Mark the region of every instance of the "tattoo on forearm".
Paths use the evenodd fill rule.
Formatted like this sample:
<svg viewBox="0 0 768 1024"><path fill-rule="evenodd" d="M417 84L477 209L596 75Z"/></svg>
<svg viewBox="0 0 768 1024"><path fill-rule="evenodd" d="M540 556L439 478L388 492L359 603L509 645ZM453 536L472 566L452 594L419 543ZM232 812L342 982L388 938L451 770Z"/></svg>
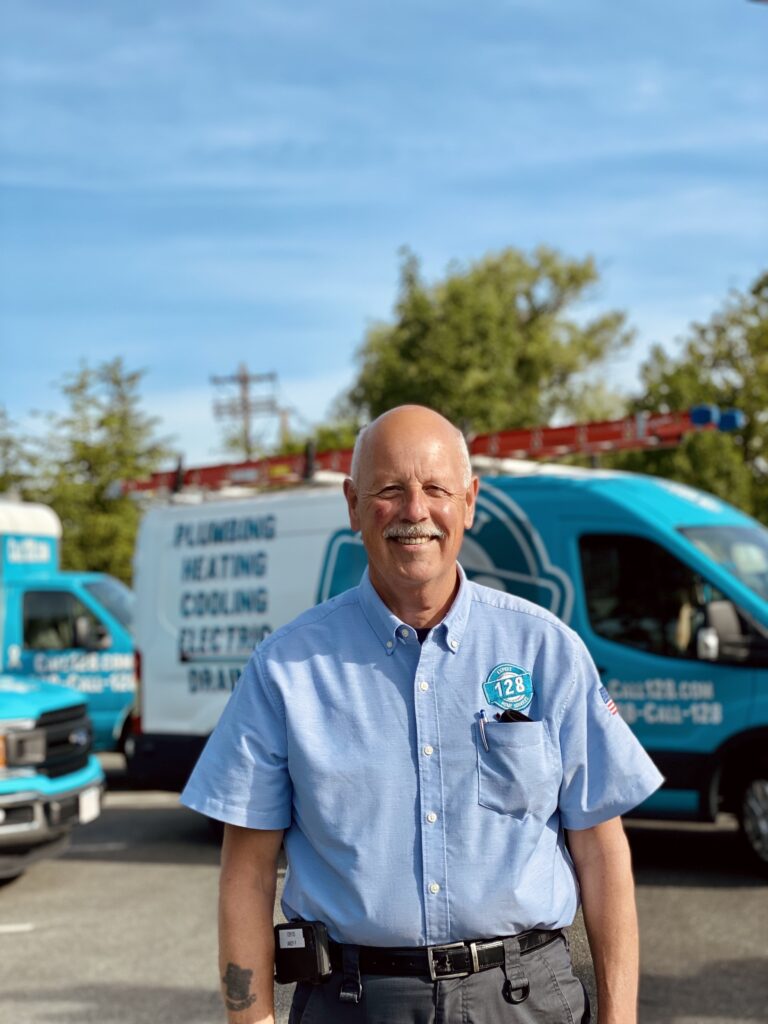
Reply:
<svg viewBox="0 0 768 1024"><path fill-rule="evenodd" d="M252 1006L256 1000L256 996L251 993L250 988L253 971L230 962L222 979L225 991L224 996L225 1005L228 1010L235 1012L242 1011Z"/></svg>

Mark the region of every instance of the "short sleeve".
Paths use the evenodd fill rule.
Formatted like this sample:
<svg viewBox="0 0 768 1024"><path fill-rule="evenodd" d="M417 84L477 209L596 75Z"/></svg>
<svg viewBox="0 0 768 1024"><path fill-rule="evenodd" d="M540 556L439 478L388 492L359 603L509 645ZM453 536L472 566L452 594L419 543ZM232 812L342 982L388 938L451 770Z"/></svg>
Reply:
<svg viewBox="0 0 768 1024"><path fill-rule="evenodd" d="M254 652L203 751L181 796L183 804L210 817L231 824L257 829L286 829L291 823L292 788L287 765L285 717L277 696L268 692L258 652Z"/></svg>
<svg viewBox="0 0 768 1024"><path fill-rule="evenodd" d="M585 829L627 812L647 799L663 783L663 777L640 743L620 716L608 692L602 685L593 662L580 640L576 640L575 670L572 688L560 723L559 739L563 771L559 802L562 823L566 829Z"/></svg>

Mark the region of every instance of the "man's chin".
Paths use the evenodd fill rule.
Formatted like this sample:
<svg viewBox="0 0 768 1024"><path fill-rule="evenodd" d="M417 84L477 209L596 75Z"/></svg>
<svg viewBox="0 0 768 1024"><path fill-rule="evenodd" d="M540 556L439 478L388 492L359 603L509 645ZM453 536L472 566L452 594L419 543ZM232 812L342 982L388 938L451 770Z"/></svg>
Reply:
<svg viewBox="0 0 768 1024"><path fill-rule="evenodd" d="M407 558L397 562L397 576L402 580L417 584L427 584L439 578L445 574L446 568L441 561L434 558Z"/></svg>
<svg viewBox="0 0 768 1024"><path fill-rule="evenodd" d="M442 564L439 548L435 542L429 542L428 544L407 546L403 545L397 545L392 552L393 561L397 566L412 567L428 566L438 571Z"/></svg>

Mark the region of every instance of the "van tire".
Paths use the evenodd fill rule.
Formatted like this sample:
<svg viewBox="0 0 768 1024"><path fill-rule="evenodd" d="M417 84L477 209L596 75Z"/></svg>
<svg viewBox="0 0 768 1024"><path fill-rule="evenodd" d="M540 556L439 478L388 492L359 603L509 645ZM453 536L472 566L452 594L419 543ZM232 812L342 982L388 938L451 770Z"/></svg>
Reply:
<svg viewBox="0 0 768 1024"><path fill-rule="evenodd" d="M768 874L768 766L766 766L745 783L741 791L738 803L738 816L742 836L752 858Z"/></svg>

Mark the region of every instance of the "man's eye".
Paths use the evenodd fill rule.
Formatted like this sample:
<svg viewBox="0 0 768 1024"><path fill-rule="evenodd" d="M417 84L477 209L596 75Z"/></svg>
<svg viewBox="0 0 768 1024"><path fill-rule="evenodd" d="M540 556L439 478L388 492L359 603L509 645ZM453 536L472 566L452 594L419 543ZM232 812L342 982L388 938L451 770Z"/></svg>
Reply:
<svg viewBox="0 0 768 1024"><path fill-rule="evenodd" d="M395 486L391 486L382 489L377 493L377 497L386 498L390 498L396 496L399 492L399 488Z"/></svg>
<svg viewBox="0 0 768 1024"><path fill-rule="evenodd" d="M449 493L446 489L439 485L428 485L425 489L426 493L433 495L441 496L445 496Z"/></svg>

